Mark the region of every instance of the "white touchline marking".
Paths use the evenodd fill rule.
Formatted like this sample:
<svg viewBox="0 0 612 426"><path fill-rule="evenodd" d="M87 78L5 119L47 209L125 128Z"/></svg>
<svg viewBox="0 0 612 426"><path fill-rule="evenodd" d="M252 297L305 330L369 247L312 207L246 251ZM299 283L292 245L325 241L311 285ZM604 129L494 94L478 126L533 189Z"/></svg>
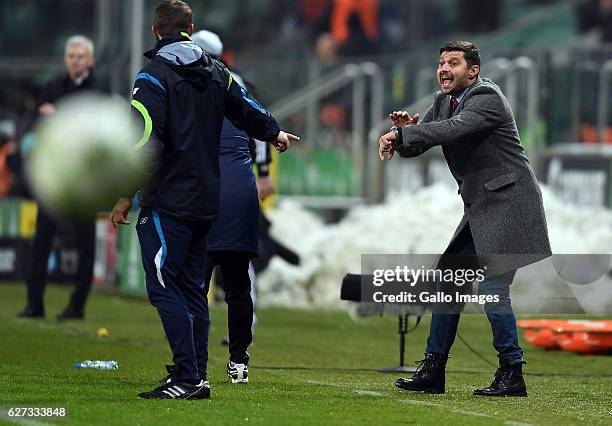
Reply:
<svg viewBox="0 0 612 426"><path fill-rule="evenodd" d="M354 392L360 395L367 396L375 396L379 397L386 396L384 393L376 391L364 390L354 390Z"/></svg>
<svg viewBox="0 0 612 426"><path fill-rule="evenodd" d="M474 412L466 410L450 408L442 405L431 402L425 401L406 399L402 399L398 401L400 402L412 405L416 405L431 406L444 409L444 410L459 414L471 415L472 416L492 418L499 419L499 417L482 413Z"/></svg>
<svg viewBox="0 0 612 426"><path fill-rule="evenodd" d="M305 383L319 385L342 388L347 387L342 385L324 382L311 380L309 380Z"/></svg>
<svg viewBox="0 0 612 426"><path fill-rule="evenodd" d="M399 399L398 402L413 405L432 406L447 411L459 414L480 417L493 418L499 420L499 417L487 414L460 409L451 408L444 405L432 402L408 399ZM373 396L393 397L393 394L376 391L356 389L354 389L350 386L313 380L307 380L306 383L310 384L326 386L340 388L349 389L360 395ZM509 420L504 422L505 425L512 426L532 426L531 424Z"/></svg>

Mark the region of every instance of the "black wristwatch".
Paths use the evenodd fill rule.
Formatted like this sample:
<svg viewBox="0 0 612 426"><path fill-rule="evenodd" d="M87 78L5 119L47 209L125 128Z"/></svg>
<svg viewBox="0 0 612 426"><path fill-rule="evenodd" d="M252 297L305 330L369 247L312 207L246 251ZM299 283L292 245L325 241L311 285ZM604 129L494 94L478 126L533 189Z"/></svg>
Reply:
<svg viewBox="0 0 612 426"><path fill-rule="evenodd" d="M395 141L395 146L397 147L403 145L402 132L400 128L396 126L394 126L390 129L395 133L396 140Z"/></svg>

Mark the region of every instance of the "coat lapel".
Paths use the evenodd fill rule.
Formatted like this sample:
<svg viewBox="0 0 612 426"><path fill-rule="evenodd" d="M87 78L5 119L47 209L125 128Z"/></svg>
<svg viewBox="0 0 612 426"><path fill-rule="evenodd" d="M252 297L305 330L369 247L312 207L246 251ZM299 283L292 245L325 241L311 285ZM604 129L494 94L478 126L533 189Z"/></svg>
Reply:
<svg viewBox="0 0 612 426"><path fill-rule="evenodd" d="M439 115L441 119L445 119L450 118L451 111L450 108L450 96L443 96L440 102L440 113Z"/></svg>
<svg viewBox="0 0 612 426"><path fill-rule="evenodd" d="M449 98L444 100L444 103L448 105L449 111L449 118L451 118L458 114L462 108L469 93L480 81L480 79L474 84L468 88L461 101L457 107L451 115L450 112L450 107L451 97L449 96L446 97Z"/></svg>

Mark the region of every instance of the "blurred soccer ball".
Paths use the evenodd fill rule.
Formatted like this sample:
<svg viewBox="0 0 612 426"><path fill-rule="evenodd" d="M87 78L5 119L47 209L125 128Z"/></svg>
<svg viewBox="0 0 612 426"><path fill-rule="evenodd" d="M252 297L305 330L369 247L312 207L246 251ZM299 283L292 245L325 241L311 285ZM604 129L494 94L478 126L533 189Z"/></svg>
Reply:
<svg viewBox="0 0 612 426"><path fill-rule="evenodd" d="M36 130L36 143L27 157L27 171L30 183L36 197L49 211L63 216L80 217L90 217L100 211L110 211L118 197L135 189L143 182L145 159L142 153L133 149L142 135L133 121L128 104L121 100L101 95L74 96L57 105L56 112L43 119Z"/></svg>

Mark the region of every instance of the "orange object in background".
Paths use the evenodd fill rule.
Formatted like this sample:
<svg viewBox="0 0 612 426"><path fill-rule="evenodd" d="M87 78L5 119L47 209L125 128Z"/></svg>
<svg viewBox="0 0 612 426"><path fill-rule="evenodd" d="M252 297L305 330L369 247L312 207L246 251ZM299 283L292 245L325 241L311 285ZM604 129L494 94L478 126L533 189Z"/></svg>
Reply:
<svg viewBox="0 0 612 426"><path fill-rule="evenodd" d="M10 154L18 149L16 143L10 139L9 141L0 146L0 198L1 198L7 195L11 187L13 180L13 174L9 168L7 163L7 159Z"/></svg>
<svg viewBox="0 0 612 426"><path fill-rule="evenodd" d="M585 354L603 354L612 352L612 321L606 320L587 320L583 321L577 320L568 320L565 324L561 324L551 328L558 336L558 341L561 349L568 351Z"/></svg>
<svg viewBox="0 0 612 426"><path fill-rule="evenodd" d="M351 15L358 14L364 32L369 39L375 39L378 35L378 0L335 0L331 18L331 32L334 38L335 42L339 45L343 44L347 39L349 35L348 21Z"/></svg>
<svg viewBox="0 0 612 426"><path fill-rule="evenodd" d="M596 144L600 142L599 137L598 128L594 125L590 124L582 123L579 130L580 134L580 139L583 143L592 144ZM612 127L607 126L604 131L604 137L603 144L612 144Z"/></svg>
<svg viewBox="0 0 612 426"><path fill-rule="evenodd" d="M543 348L547 350L557 350L561 349L558 343L556 334L551 328L557 325L562 325L566 320L556 320L540 319L538 320L521 320L517 321L518 326L525 329L525 338L527 342L534 346Z"/></svg>
<svg viewBox="0 0 612 426"><path fill-rule="evenodd" d="M581 332L575 332L570 335L571 337L567 339L560 339L559 342L562 349L568 351L584 354L606 354L612 352L612 333L603 334L605 333Z"/></svg>
<svg viewBox="0 0 612 426"><path fill-rule="evenodd" d="M532 345L537 347L541 347L547 350L559 350L560 346L557 340L557 336L551 329L547 328L543 328L538 330L531 329L525 330L525 339Z"/></svg>
<svg viewBox="0 0 612 426"><path fill-rule="evenodd" d="M516 321L519 327L525 329L525 339L534 346L541 347L548 350L560 349L583 354L603 354L612 353L612 320L552 320L542 319L540 320L522 320Z"/></svg>

